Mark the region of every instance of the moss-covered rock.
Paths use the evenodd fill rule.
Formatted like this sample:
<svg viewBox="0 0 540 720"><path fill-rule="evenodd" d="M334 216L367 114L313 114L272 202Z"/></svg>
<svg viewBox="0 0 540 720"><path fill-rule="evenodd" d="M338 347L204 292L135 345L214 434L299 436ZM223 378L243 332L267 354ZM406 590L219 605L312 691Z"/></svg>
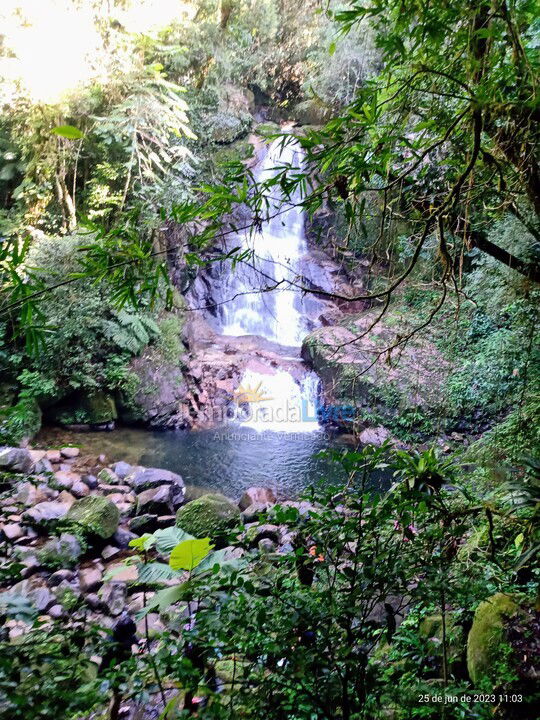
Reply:
<svg viewBox="0 0 540 720"><path fill-rule="evenodd" d="M447 647L447 656L448 666L454 676L465 674L464 662L466 646L463 628L457 624L452 613L448 613L445 619ZM439 614L424 617L418 628L418 632L421 637L427 640L430 645L432 645L433 654L440 658L441 662L440 667L442 673L442 652L443 630L442 616Z"/></svg>
<svg viewBox="0 0 540 720"><path fill-rule="evenodd" d="M467 644L467 665L469 674L473 683L479 683L485 679L489 679L491 683L495 684L503 679L508 680L512 672L509 662L511 650L506 640L504 630L505 621L519 612L519 606L511 596L501 593L497 593L480 604L475 613Z"/></svg>
<svg viewBox="0 0 540 720"><path fill-rule="evenodd" d="M216 675L225 685L229 686L236 682L243 681L249 672L250 663L240 656L223 657L215 662L214 668Z"/></svg>
<svg viewBox="0 0 540 720"><path fill-rule="evenodd" d="M214 540L218 540L226 534L228 528L240 519L240 509L222 494L215 494L206 494L180 508L176 515L176 525L196 538L209 537Z"/></svg>
<svg viewBox="0 0 540 720"><path fill-rule="evenodd" d="M83 400L82 407L86 413L89 424L100 424L112 421L117 419L118 415L115 403L114 398L105 392L99 392L90 395Z"/></svg>
<svg viewBox="0 0 540 720"><path fill-rule="evenodd" d="M265 123L260 123L255 126L253 131L257 135L264 137L272 136L281 132L281 128L279 124L271 122L263 122Z"/></svg>
<svg viewBox="0 0 540 720"><path fill-rule="evenodd" d="M217 143L223 144L232 143L244 134L249 129L249 122L237 116L227 112L218 112L209 119L208 132L211 140Z"/></svg>
<svg viewBox="0 0 540 720"><path fill-rule="evenodd" d="M228 146L222 147L217 149L213 156L214 161L216 165L221 166L235 162L241 162L248 160L254 156L254 146L247 140L240 140Z"/></svg>
<svg viewBox="0 0 540 720"><path fill-rule="evenodd" d="M295 106L293 110L293 114L297 122L303 125L320 125L325 123L330 118L331 112L329 108L322 102L315 98L302 101Z"/></svg>
<svg viewBox="0 0 540 720"><path fill-rule="evenodd" d="M118 527L120 515L119 510L113 502L102 496L90 495L75 502L70 508L67 514L67 519L76 523L89 534L94 534L106 539L112 536L116 531Z"/></svg>

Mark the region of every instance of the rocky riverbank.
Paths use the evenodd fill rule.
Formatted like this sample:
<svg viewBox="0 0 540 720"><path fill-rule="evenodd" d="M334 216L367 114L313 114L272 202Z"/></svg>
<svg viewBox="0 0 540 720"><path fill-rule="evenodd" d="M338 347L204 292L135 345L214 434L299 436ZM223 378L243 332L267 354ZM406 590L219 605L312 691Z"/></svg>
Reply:
<svg viewBox="0 0 540 720"><path fill-rule="evenodd" d="M148 600L159 586L174 584L171 580L153 582L150 587L138 574L136 566L124 566L124 559L133 553L128 543L145 533L176 526L197 537L210 536L217 547L227 547L227 533L239 525L246 547L268 552L288 552L293 548L289 529L270 523L261 525L257 523L277 502L274 493L266 488L249 488L238 502L216 493L189 499L182 477L167 470L134 466L122 461L108 465L104 456L83 456L75 446L52 450L0 449L0 532L3 549L0 609L21 602L40 615L43 621L68 618L73 601L85 605L91 620L107 628L126 612L132 616L143 607L143 590ZM5 625L8 636L13 639L30 627L20 620L10 618ZM157 613L150 613L148 619L153 630L163 629L163 621ZM284 503L297 506L304 512L309 510L308 503ZM230 547L230 552L238 555L239 549Z"/></svg>

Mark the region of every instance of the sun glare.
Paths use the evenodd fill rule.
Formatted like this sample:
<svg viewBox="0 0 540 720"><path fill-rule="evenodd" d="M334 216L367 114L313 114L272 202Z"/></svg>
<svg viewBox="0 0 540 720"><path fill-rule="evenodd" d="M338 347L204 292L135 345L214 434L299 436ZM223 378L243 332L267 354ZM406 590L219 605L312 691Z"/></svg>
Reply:
<svg viewBox="0 0 540 720"><path fill-rule="evenodd" d="M2 100L9 103L17 87L34 102L55 103L61 101L64 95L91 81L100 79L106 72L102 59L103 41L96 27L95 19L96 11L89 0L76 6L69 0L3 0L0 4L1 49L3 55L0 59L0 76L3 85ZM149 33L183 16L190 11L186 4L177 0L139 0L122 9L113 9L114 16L129 33Z"/></svg>

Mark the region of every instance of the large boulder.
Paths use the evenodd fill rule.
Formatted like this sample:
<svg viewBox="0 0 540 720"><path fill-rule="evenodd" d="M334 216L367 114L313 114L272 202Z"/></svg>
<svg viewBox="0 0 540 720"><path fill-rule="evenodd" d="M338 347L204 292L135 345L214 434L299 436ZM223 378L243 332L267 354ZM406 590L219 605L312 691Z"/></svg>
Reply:
<svg viewBox="0 0 540 720"><path fill-rule="evenodd" d="M208 128L208 133L211 140L217 143L232 143L245 133L250 125L241 118L228 112L217 112L209 119Z"/></svg>
<svg viewBox="0 0 540 720"><path fill-rule="evenodd" d="M495 685L500 679L499 675L502 670L502 665L509 656L510 648L505 636L504 626L507 621L519 611L519 606L511 596L501 593L497 593L481 603L476 610L467 643L467 667L472 682L476 684L487 678Z"/></svg>
<svg viewBox="0 0 540 720"><path fill-rule="evenodd" d="M91 495L84 498L77 500L70 508L67 514L68 519L78 524L87 532L98 536L104 539L110 538L118 529L120 514L116 505L107 498L101 496Z"/></svg>
<svg viewBox="0 0 540 720"><path fill-rule="evenodd" d="M222 494L214 493L204 495L182 507L176 513L176 525L186 532L198 538L209 537L214 540L220 540L227 532L228 528L240 519L240 512L237 506Z"/></svg>
<svg viewBox="0 0 540 720"><path fill-rule="evenodd" d="M137 494L145 490L165 485L171 485L175 486L176 492L183 495L185 491L185 486L181 476L168 470L157 468L148 468L138 467L124 478L124 482L132 488Z"/></svg>
<svg viewBox="0 0 540 720"><path fill-rule="evenodd" d="M30 453L27 449L10 447L7 447L0 449L0 470L21 473L28 473L32 472L34 464Z"/></svg>

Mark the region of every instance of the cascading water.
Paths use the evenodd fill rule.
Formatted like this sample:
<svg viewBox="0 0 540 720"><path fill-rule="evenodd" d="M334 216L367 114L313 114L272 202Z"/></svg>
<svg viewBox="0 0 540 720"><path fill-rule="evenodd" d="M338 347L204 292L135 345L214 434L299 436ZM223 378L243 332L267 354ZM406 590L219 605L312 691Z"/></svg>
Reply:
<svg viewBox="0 0 540 720"><path fill-rule="evenodd" d="M299 272L299 261L307 252L304 230L304 211L294 206L300 199L300 190L296 192L287 204L276 188L275 202L270 201L267 220L263 222L259 231L245 234L241 237L243 249L250 250L252 255L249 261L240 265L227 279L222 296L232 299L222 305L222 332L227 335L257 335L282 345L299 346L307 332L302 294L289 284L297 280ZM303 158L302 151L297 143L288 143L283 147L281 141L275 140L270 146L257 176L257 181L263 181L272 176L278 166L286 166L301 170ZM276 286L271 292L262 292L261 289Z"/></svg>
<svg viewBox="0 0 540 720"><path fill-rule="evenodd" d="M226 335L256 335L285 346L299 346L308 331L304 302L301 292L292 285L300 273L299 262L307 252L303 211L295 206L302 197L299 190L288 200L281 196L269 198L268 218L256 233L245 233L241 238L243 248L252 251L251 259L228 276L222 297L231 299L222 304L222 332ZM319 380L314 372L306 372L298 383L288 371L281 370L273 374L263 374L248 369L242 377L236 398L238 409L235 420L258 431L310 432L319 429L316 412ZM272 176L276 168L285 166L302 170L303 156L300 146L294 142L286 143L276 140L270 146L261 166L257 179L263 181ZM266 292L261 290L270 287L275 289Z"/></svg>

